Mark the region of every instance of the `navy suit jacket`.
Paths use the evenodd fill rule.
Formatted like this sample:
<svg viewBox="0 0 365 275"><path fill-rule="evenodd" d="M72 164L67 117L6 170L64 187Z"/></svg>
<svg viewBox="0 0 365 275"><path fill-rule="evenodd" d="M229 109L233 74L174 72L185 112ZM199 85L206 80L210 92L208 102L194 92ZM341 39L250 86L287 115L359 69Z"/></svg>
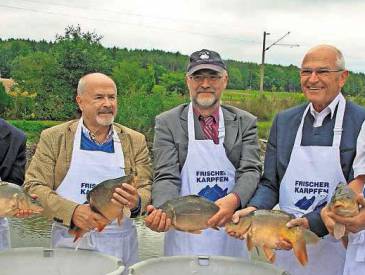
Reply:
<svg viewBox="0 0 365 275"><path fill-rule="evenodd" d="M250 206L254 206L260 209L272 209L279 201L279 193L280 183L286 171L290 158L296 135L306 104L283 111L279 113L275 118L271 129L266 152L264 166L264 172L254 196L253 196L248 204ZM365 119L365 109L353 103L347 101L345 111L343 123L343 129L340 146L340 157L341 165L344 176L347 181L351 181L353 178L352 164L356 153L356 143L362 124ZM313 127L313 117L308 110L304 123L303 129L302 146L314 145L323 146L331 146L333 139L333 131L336 114L331 119L329 114L325 119L322 126L317 128ZM319 236L324 236L328 233L320 216L320 209L305 215L308 219L311 230Z"/></svg>
<svg viewBox="0 0 365 275"><path fill-rule="evenodd" d="M23 184L25 171L26 157L26 138L25 134L16 128L12 126L7 123L2 119L0 119L0 174L1 180L21 185Z"/></svg>

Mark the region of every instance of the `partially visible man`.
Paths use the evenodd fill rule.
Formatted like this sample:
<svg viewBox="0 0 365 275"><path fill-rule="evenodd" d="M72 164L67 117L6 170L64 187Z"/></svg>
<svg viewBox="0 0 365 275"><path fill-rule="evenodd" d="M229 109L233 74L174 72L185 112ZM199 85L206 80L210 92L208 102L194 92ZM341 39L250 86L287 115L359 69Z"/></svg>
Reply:
<svg viewBox="0 0 365 275"><path fill-rule="evenodd" d="M22 185L24 180L24 176L26 160L26 137L23 132L5 122L3 119L0 119L0 180L3 181L14 183L18 185ZM8 222L6 218L0 217L0 250L6 249L10 247L10 239ZM18 217L24 216L24 213L18 213ZM31 213L25 213L25 217L26 216Z"/></svg>
<svg viewBox="0 0 365 275"><path fill-rule="evenodd" d="M228 105L221 105L220 100L228 81L227 69L219 54L213 51L203 49L192 54L187 68L186 81L190 93L191 103L178 106L160 115L156 119L153 151L154 155L154 179L152 193L153 206L148 207L149 215L145 220L147 226L156 232L168 231L165 236L165 255L202 255L247 256L243 243L228 236L223 230L219 231L211 229L204 230L200 235L178 231L170 230L171 221L157 208L166 201L181 196L196 194L216 202L220 209L208 222L211 227L222 226L230 220L235 210L241 206L245 206L256 188L261 172L257 134L256 118L247 112Z"/></svg>
<svg viewBox="0 0 365 275"><path fill-rule="evenodd" d="M357 200L361 208L358 214L352 217L345 217L339 216L330 211L328 207L322 208L321 215L326 222L326 226L329 232L333 235L334 226L335 222L345 225L346 231L348 234L348 241L346 253L346 258L344 270L344 275L359 274L365 274L365 200L363 195L365 179L365 123L363 123L362 127L357 140L357 145L356 156L353 165L354 175L355 179L348 184L357 195Z"/></svg>
<svg viewBox="0 0 365 275"><path fill-rule="evenodd" d="M321 220L320 211L330 198L339 182L350 182L353 178L352 166L356 151L356 140L365 117L365 110L359 106L345 100L341 92L348 76L343 56L337 48L327 45L319 45L309 50L303 59L300 74L302 90L309 103L282 112L277 115L272 126L266 152L264 167L264 173L255 194L248 204L248 207L235 213L234 220L238 220L238 216L243 216L257 209L271 209L278 203L282 210L294 214L297 218L290 222L287 226L302 225L308 228L320 236L325 236L317 245L309 247L308 253L309 263L305 268L299 265L291 251L278 251L276 264L294 275L303 274L342 275L345 256L345 250L340 242L329 236L323 221ZM291 249L291 245L284 240L277 245L284 249Z"/></svg>
<svg viewBox="0 0 365 275"><path fill-rule="evenodd" d="M113 202L128 206L131 210L133 217L144 211L150 201L151 185L151 172L150 159L145 138L142 134L119 124L113 123L117 110L117 90L114 81L109 77L100 73L90 73L81 78L78 85L76 101L82 113L81 120L73 120L46 130L41 133L40 140L26 175L24 187L30 193L37 194L44 209L44 214L54 220L52 231L52 247L74 247L73 238L67 231L76 226L91 233L80 241L80 248L94 250L120 258L127 267L137 261L137 242L136 229L131 219L125 217L121 226L114 221L101 232L89 231L96 228L99 222L107 222L104 217L93 211L88 204L83 204L86 200L86 194L97 184L107 179L115 178L135 172L139 177L137 187L125 184L113 194Z"/></svg>

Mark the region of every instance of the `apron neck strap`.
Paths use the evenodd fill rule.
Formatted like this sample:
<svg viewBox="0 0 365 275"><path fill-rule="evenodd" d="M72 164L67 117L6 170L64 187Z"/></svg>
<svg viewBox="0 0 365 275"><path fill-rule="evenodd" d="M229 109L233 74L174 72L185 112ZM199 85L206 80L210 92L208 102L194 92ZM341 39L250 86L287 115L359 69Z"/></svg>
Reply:
<svg viewBox="0 0 365 275"><path fill-rule="evenodd" d="M195 141L195 134L194 119L192 103L190 101L188 112L188 134L189 142L194 141ZM222 143L223 143L225 135L225 127L223 114L221 106L219 106L219 125L218 132L219 142Z"/></svg>
<svg viewBox="0 0 365 275"><path fill-rule="evenodd" d="M334 147L339 148L340 144L343 128L342 128L345 109L346 101L341 92L339 95L339 99L337 111L334 128L333 130L334 132L332 147ZM301 146L303 128L305 117L309 110L310 106L310 104L308 104L302 116L300 125L299 126L296 136L294 146Z"/></svg>

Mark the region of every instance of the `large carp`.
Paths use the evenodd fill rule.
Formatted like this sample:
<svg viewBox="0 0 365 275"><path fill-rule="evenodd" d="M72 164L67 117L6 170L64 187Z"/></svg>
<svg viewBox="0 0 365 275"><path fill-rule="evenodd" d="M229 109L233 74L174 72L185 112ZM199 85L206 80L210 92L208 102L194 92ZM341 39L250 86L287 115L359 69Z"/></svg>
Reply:
<svg viewBox="0 0 365 275"><path fill-rule="evenodd" d="M92 210L106 218L109 222L107 223L98 224L96 229L100 232L104 229L106 225L116 219L118 220L118 224L120 224L124 216L130 217L131 213L129 208L121 206L111 201L116 188L121 188L123 183L131 184L131 185L135 186L135 182L136 178L133 174L121 177L113 179L106 180L98 184L92 189L88 192L87 197L87 202ZM74 242L75 241L84 235L87 231L81 229L77 227L70 230L69 233L75 236Z"/></svg>
<svg viewBox="0 0 365 275"><path fill-rule="evenodd" d="M33 199L26 193L24 191L21 187L15 184L7 182L0 181L0 217L12 217L20 211L25 210L31 210L34 214L38 214L42 212L43 208L36 203L34 199Z"/></svg>
<svg viewBox="0 0 365 275"><path fill-rule="evenodd" d="M294 253L301 265L306 265L308 261L306 246L307 243L316 243L319 241L319 237L311 231L299 226L288 228L286 225L294 216L279 210L257 210L244 217L241 217L238 223L236 224L232 222L225 225L225 227L227 232L233 232L238 235L245 236L248 250L251 251L253 247L256 247L263 251L267 260L272 263L275 261L275 254L274 249L279 249L277 246L278 241L283 240L283 239L291 243Z"/></svg>
<svg viewBox="0 0 365 275"><path fill-rule="evenodd" d="M173 199L166 202L159 208L166 213L167 217L171 219L171 223L173 228L177 230L196 234L200 234L203 230L209 228L207 222L212 216L218 212L219 208L216 204L202 197L195 195L187 195L189 196L184 196Z"/></svg>
<svg viewBox="0 0 365 275"><path fill-rule="evenodd" d="M331 200L328 205L329 210L336 214L340 216L349 217L356 216L359 212L359 206L356 200L356 194L348 185L343 183L339 183L336 188ZM341 239L345 234L345 225L339 223L335 223L334 228L334 237L337 239Z"/></svg>

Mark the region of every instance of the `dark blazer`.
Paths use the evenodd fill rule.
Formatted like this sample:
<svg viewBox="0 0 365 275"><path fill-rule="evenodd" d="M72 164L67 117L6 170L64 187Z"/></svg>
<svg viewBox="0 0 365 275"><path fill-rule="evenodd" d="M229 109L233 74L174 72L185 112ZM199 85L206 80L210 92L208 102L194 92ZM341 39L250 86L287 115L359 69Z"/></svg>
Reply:
<svg viewBox="0 0 365 275"><path fill-rule="evenodd" d="M248 205L266 209L271 209L279 202L279 193L280 183L286 171L290 158L296 135L302 116L307 104L289 109L278 114L275 118L271 129L266 151L264 167L264 173L261 179L257 190ZM340 160L343 173L346 180L350 182L353 178L352 164L356 153L356 143L362 124L365 119L365 109L353 103L347 101L345 111L343 123L343 129L340 146ZM331 146L333 139L333 131L336 114L331 119L329 114L325 119L322 126L317 128L313 127L313 116L308 112L305 118L303 129L302 146L312 145L325 146ZM321 237L328 233L320 217L320 209L317 210L304 216L308 218L311 230Z"/></svg>
<svg viewBox="0 0 365 275"><path fill-rule="evenodd" d="M188 147L188 135L187 126L188 104L182 104L156 117L154 142L153 146L154 166L154 181L152 187L152 201L155 206L159 206L167 200L178 197L181 187L180 173L186 159ZM236 183L232 191L238 194L241 200L241 205L245 206L255 190L261 174L261 166L259 156L259 152L256 122L256 117L247 112L231 106L222 105L225 127L225 136L224 145L227 156L236 169ZM194 114L196 138L203 139L203 134L196 116Z"/></svg>
<svg viewBox="0 0 365 275"><path fill-rule="evenodd" d="M14 183L19 185L23 185L25 171L26 157L26 138L25 134L18 129L12 126L7 123L2 119L0 119L0 174L1 180Z"/></svg>

